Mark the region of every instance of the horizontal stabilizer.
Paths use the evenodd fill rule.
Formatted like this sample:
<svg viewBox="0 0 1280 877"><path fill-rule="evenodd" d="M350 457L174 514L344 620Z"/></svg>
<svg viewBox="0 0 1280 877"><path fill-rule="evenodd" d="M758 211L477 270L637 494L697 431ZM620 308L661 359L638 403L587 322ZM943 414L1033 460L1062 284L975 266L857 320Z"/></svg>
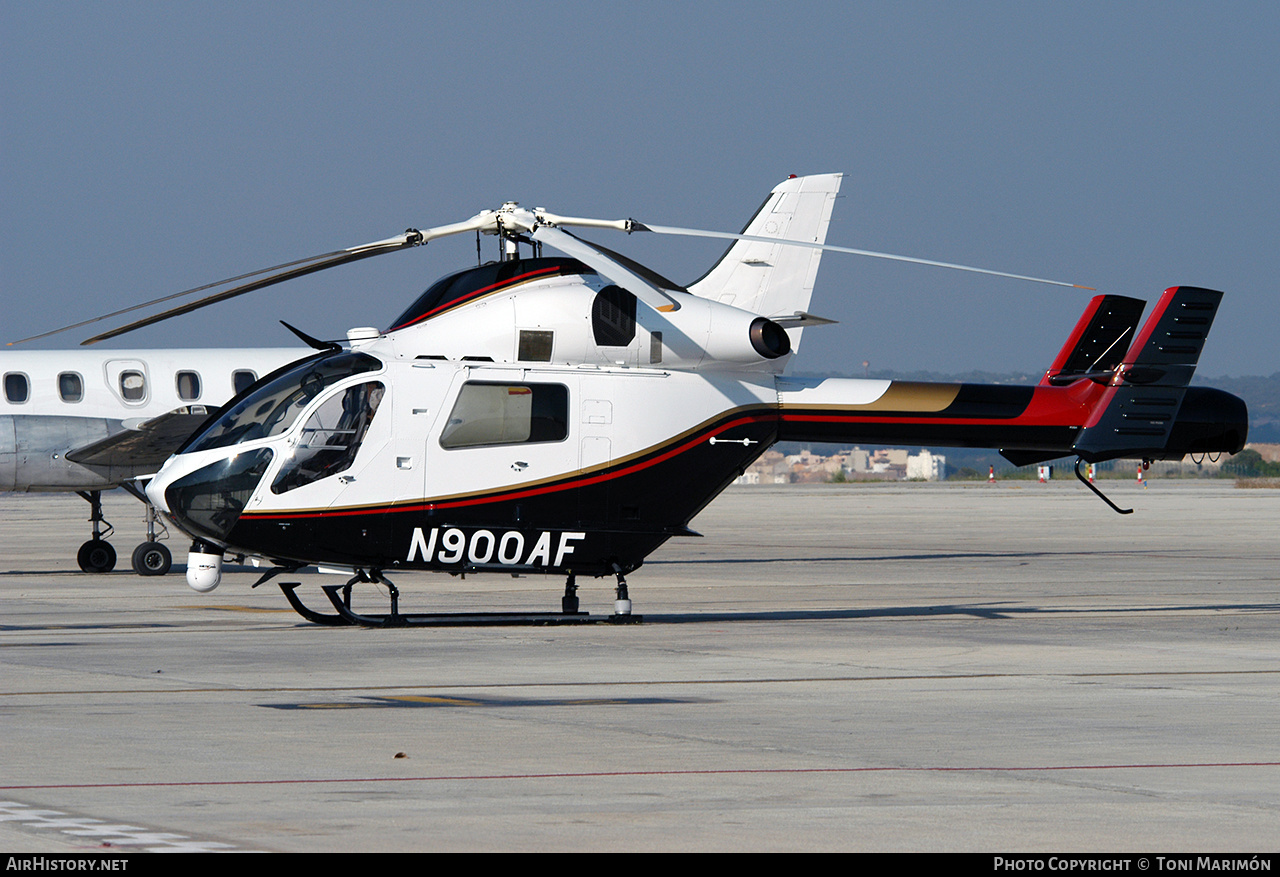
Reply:
<svg viewBox="0 0 1280 877"><path fill-rule="evenodd" d="M1027 451L1007 449L1000 449L1000 454L1012 464L1019 467L1042 463L1061 458L1062 454L1055 451L1050 452L1042 451Z"/></svg>
<svg viewBox="0 0 1280 877"><path fill-rule="evenodd" d="M802 311L798 311L792 314L772 316L771 320L784 328L800 328L810 326L829 325L838 324L836 320L821 317Z"/></svg>

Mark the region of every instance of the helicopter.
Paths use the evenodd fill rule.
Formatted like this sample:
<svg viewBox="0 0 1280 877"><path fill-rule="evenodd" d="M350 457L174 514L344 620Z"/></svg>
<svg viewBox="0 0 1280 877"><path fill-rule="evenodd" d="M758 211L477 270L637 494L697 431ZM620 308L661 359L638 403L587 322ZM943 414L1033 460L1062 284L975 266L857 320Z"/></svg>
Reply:
<svg viewBox="0 0 1280 877"><path fill-rule="evenodd" d="M382 626L448 623L443 615L402 612L390 574L403 570L564 576L560 613L483 613L467 617L477 623L572 623L590 620L577 603L578 577L615 578L614 622L636 621L626 578L671 537L694 536L691 520L771 445L779 441L850 442L997 448L1017 466L1075 455L1077 478L1117 511L1126 514L1080 474L1080 464L1130 456L1150 460L1239 452L1247 435L1247 409L1233 394L1188 385L1223 293L1194 287L1170 287L1140 328L1145 301L1118 295L1095 295L1037 386L792 377L784 374L805 329L834 322L808 312L820 258L831 250L1068 286L1075 284L825 244L841 174L784 179L739 234L559 215L509 202L468 219L256 272L258 279L88 339L87 344L313 271L466 233L498 237L500 258L437 280L386 328L352 328L343 343L317 340L289 326L316 351L261 378L212 415L149 480L145 494L165 518L194 539L187 565L187 584L203 593L218 586L224 556L253 557L269 566L256 585L309 565L346 571L347 583L324 587L333 612L307 607L290 582L279 585L297 613L319 624ZM568 228L719 237L732 243L702 278L683 287L619 253L569 232ZM352 589L375 582L389 593L390 611L375 615L352 608Z"/></svg>

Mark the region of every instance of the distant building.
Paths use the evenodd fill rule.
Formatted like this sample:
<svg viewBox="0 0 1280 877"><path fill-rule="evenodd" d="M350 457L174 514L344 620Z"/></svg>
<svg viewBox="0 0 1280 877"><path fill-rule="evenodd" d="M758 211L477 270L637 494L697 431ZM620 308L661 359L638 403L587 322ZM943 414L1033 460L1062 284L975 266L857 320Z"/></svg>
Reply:
<svg viewBox="0 0 1280 877"><path fill-rule="evenodd" d="M843 465L843 455L837 455L829 457L814 454L806 449L799 454L786 457L786 462L791 466L791 475L790 482L795 483L819 483L831 481L836 472L842 471Z"/></svg>
<svg viewBox="0 0 1280 877"><path fill-rule="evenodd" d="M791 483L791 468L784 456L779 451L769 450L764 453L735 480L734 484L780 484Z"/></svg>
<svg viewBox="0 0 1280 877"><path fill-rule="evenodd" d="M733 482L740 485L807 483L821 483L846 480L888 480L915 479L935 481L945 479L945 458L925 450L920 454L912 456L904 449L886 449L868 450L857 447L828 456L818 455L807 449L787 457L775 450L766 451Z"/></svg>
<svg viewBox="0 0 1280 877"><path fill-rule="evenodd" d="M900 467L905 470L909 454L906 449L877 449L871 453L871 463L872 471L884 471L889 468Z"/></svg>
<svg viewBox="0 0 1280 877"><path fill-rule="evenodd" d="M906 479L937 481L945 479L946 467L945 456L932 454L928 449L922 449L920 454L906 457Z"/></svg>
<svg viewBox="0 0 1280 877"><path fill-rule="evenodd" d="M870 453L866 450L856 446L846 454L844 462L844 467L847 472L852 473L865 473L870 471Z"/></svg>

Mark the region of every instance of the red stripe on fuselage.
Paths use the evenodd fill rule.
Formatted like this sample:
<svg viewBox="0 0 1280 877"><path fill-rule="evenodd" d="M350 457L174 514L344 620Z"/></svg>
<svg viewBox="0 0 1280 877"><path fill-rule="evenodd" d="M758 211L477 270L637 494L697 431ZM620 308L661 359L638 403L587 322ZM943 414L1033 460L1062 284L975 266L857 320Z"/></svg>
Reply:
<svg viewBox="0 0 1280 877"><path fill-rule="evenodd" d="M465 303L477 297L498 291L503 288L534 278L551 273L556 273L560 271L560 266L553 266L530 272L484 287L440 305L435 308L408 322L392 328L387 331L396 331L416 324L442 312Z"/></svg>
<svg viewBox="0 0 1280 877"><path fill-rule="evenodd" d="M1087 420L1098 399L1105 393L1106 388L1087 380L1073 383L1064 387L1036 387L1025 409L1014 418L984 418L948 416L935 414L917 415L912 412L865 412L854 410L826 413L789 412L784 405L780 415L783 422L884 423L950 425L1081 426Z"/></svg>
<svg viewBox="0 0 1280 877"><path fill-rule="evenodd" d="M444 509L503 502L574 489L620 478L651 467L670 459L709 439L735 427L750 423L773 421L778 416L773 412L763 412L759 414L740 417L674 446L668 450L620 469L558 483L488 495L452 500L418 502L410 505L391 505L342 510L270 513L244 513L241 517L258 522L264 521L380 514L388 512L415 512L430 509Z"/></svg>
<svg viewBox="0 0 1280 877"><path fill-rule="evenodd" d="M287 512L244 512L245 520L265 521L348 516L456 508L516 500L574 489L624 477L665 462L710 438L742 425L772 421L787 422L948 425L1001 426L1082 426L1089 418L1098 400L1109 389L1084 379L1066 387L1036 387L1026 409L1015 418L973 418L934 416L913 416L911 412L867 413L852 411L825 413L808 413L768 410L738 417L686 439L678 441L666 450L654 450L651 456L619 468L555 483L476 496L436 501L424 500L405 505L384 505L346 509Z"/></svg>

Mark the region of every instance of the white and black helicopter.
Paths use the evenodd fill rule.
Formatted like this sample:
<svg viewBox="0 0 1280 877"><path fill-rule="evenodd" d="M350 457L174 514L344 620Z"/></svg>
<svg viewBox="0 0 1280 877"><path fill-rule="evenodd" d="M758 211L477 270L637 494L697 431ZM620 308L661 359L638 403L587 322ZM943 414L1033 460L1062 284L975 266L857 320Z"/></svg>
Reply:
<svg viewBox="0 0 1280 877"><path fill-rule="evenodd" d="M939 264L824 244L840 174L791 177L776 187L740 235L561 216L511 203L468 219L260 272L259 279L90 339L98 340L304 273L466 232L498 237L501 259L439 279L386 328L352 329L344 344L309 339L318 352L267 375L216 412L151 479L145 492L158 510L195 539L188 561L188 583L199 592L217 587L224 555L260 557L271 566L262 580L312 564L349 570L347 584L325 587L333 613L306 608L290 583L280 585L298 613L317 623L385 626L441 622L441 616L402 613L388 574L398 570L554 574L567 582L559 611L532 620L578 622L577 577L616 578L615 620L634 619L625 578L670 537L692 535L691 519L773 443L784 440L998 448L1017 465L1072 455L1090 463L1120 457L1179 459L1189 453L1235 453L1244 446L1248 415L1243 401L1219 390L1187 386L1222 294L1189 286L1168 289L1141 329L1142 300L1110 295L1095 296L1037 387L796 378L783 375L805 327L825 323L807 310L824 249ZM724 256L700 279L684 288L619 254L569 233L568 228L701 235L734 240ZM362 582L382 583L390 592L390 611L372 616L352 609L351 588ZM531 620L492 614L489 622Z"/></svg>

